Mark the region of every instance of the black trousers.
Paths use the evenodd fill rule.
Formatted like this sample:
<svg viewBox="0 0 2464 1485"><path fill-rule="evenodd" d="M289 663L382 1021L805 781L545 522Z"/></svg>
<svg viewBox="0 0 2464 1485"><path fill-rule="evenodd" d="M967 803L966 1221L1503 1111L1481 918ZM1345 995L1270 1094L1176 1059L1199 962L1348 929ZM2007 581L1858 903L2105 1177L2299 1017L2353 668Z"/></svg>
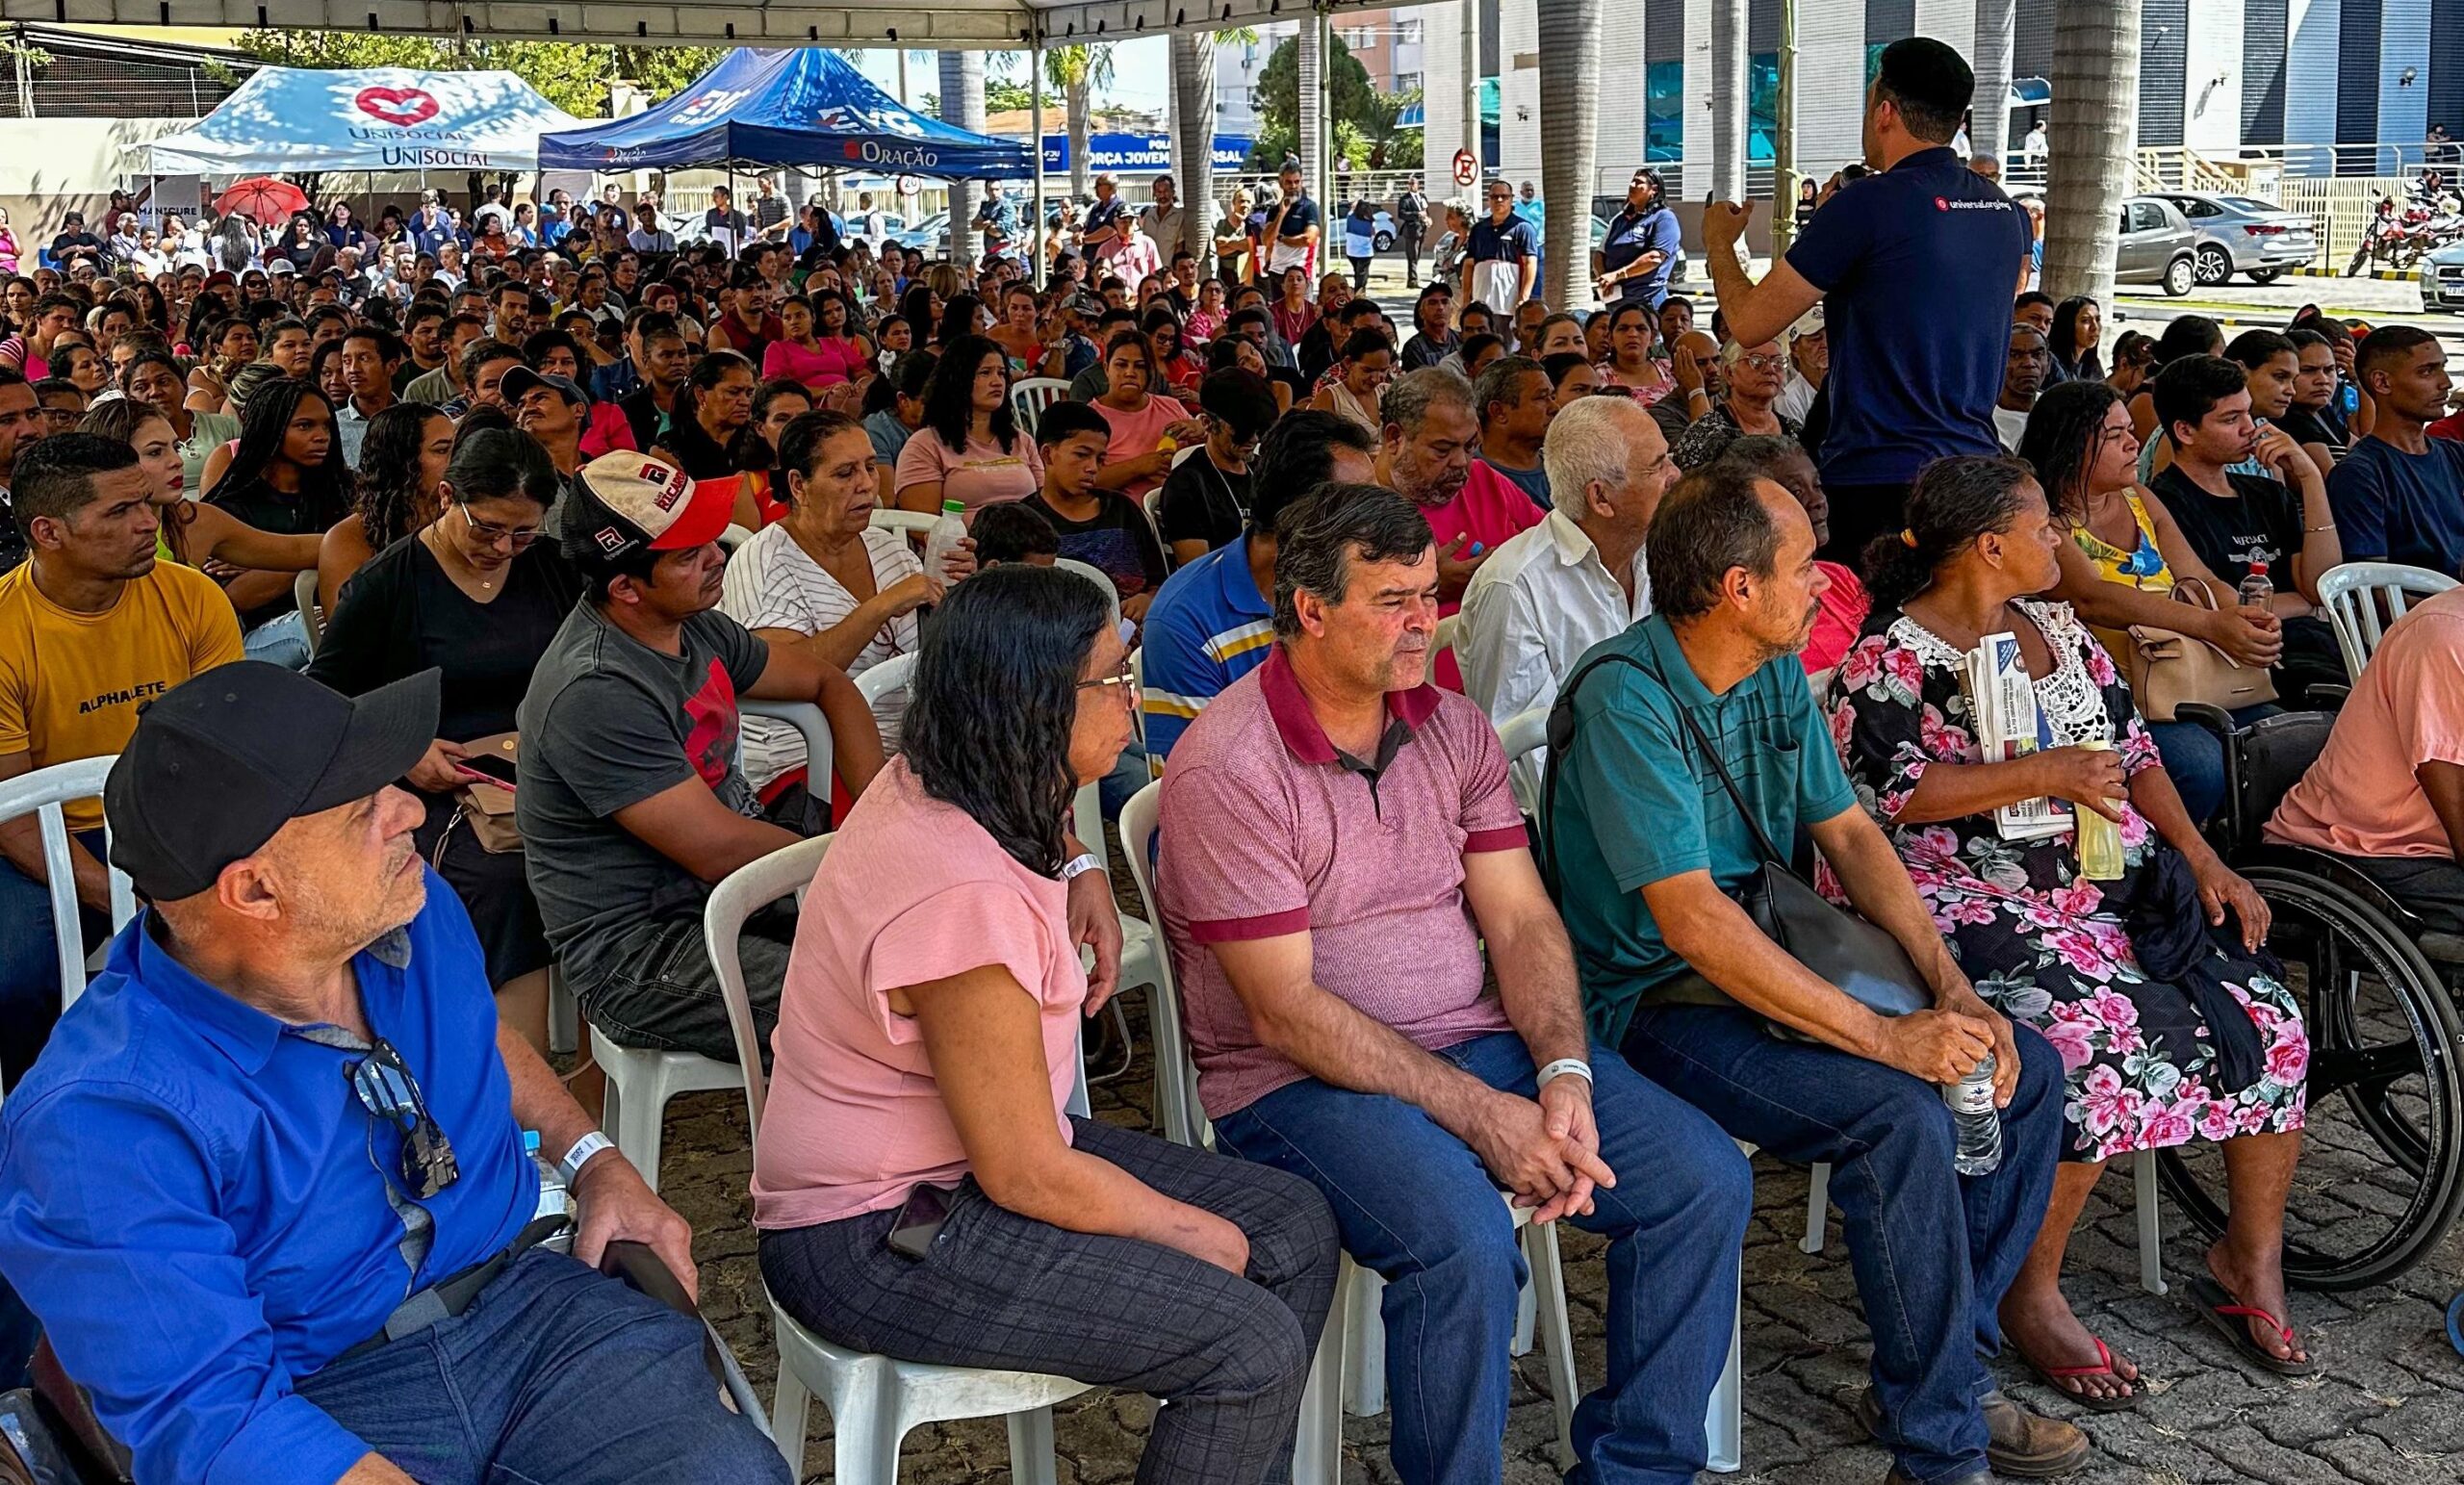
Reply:
<svg viewBox="0 0 2464 1485"><path fill-rule="evenodd" d="M1406 264L1407 287L1416 287L1419 281L1418 269L1424 229L1417 220L1398 223L1398 243L1404 256Z"/></svg>

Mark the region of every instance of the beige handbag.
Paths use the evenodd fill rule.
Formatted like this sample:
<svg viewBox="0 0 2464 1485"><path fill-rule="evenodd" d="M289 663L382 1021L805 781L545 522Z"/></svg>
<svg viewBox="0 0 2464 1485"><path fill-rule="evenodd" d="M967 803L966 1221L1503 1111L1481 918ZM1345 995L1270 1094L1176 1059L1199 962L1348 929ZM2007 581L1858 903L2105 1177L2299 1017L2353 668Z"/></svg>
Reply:
<svg viewBox="0 0 2464 1485"><path fill-rule="evenodd" d="M515 818L515 791L490 783L470 782L456 788L458 823L469 830L483 851L492 854L519 853L524 848ZM473 754L495 755L510 765L518 760L518 734L510 731L475 740L464 746ZM437 854L441 858L445 839L450 836L450 828L439 839Z"/></svg>
<svg viewBox="0 0 2464 1485"><path fill-rule="evenodd" d="M2140 712L2149 722L2172 722L2183 703L2206 704L2230 711L2276 700L2270 670L2241 665L2209 642L2170 629L2140 625L2130 627L2122 659ZM2204 580L2193 578L2179 581L2171 592L2174 599L2214 612L2220 604Z"/></svg>

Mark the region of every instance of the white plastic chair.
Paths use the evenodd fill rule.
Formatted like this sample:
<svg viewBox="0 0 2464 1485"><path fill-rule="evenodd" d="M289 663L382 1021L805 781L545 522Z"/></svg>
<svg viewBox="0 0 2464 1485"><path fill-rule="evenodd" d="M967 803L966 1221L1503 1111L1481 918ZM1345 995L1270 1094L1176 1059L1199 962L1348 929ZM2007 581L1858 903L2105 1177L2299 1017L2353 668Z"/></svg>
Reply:
<svg viewBox="0 0 2464 1485"><path fill-rule="evenodd" d="M878 508L871 513L868 523L870 528L902 532L916 537L928 536L933 526L939 519L937 513L917 512L894 508Z"/></svg>
<svg viewBox="0 0 2464 1485"><path fill-rule="evenodd" d="M753 537L753 531L731 522L717 538L717 542L723 551L732 555Z"/></svg>
<svg viewBox="0 0 2464 1485"><path fill-rule="evenodd" d="M1379 1305L1383 1280L1346 1258L1301 1408L1294 1471L1296 1485L1337 1485L1341 1477L1341 1414L1370 1416L1384 1410L1384 1333ZM1520 1242L1532 1275L1527 1302L1534 1312L1539 1341L1547 1352L1561 1460L1572 1460L1571 1420L1578 1388L1554 1224L1530 1224L1528 1209L1514 1209ZM1211 1145L1213 1137L1196 1095L1196 1073L1180 1021L1177 992L1166 961L1150 998L1155 1024L1158 1114L1168 1138L1192 1146ZM1147 784L1124 806L1118 824L1143 911L1161 934L1151 863L1160 808L1161 782Z"/></svg>
<svg viewBox="0 0 2464 1485"><path fill-rule="evenodd" d="M2408 612L2408 599L2434 595L2457 586L2456 579L2430 570L2392 563L2349 562L2331 569L2319 579L2320 603L2327 609L2348 677L2355 681L2383 638L2384 630Z"/></svg>
<svg viewBox="0 0 2464 1485"><path fill-rule="evenodd" d="M61 763L0 781L0 823L34 813L38 819L55 935L64 1012L83 993L89 976L64 807L73 802L99 798L116 754ZM109 868L110 920L115 933L135 914L136 906L129 879L116 868Z"/></svg>
<svg viewBox="0 0 2464 1485"><path fill-rule="evenodd" d="M1067 398L1071 383L1062 378L1031 377L1014 382L1010 391L1013 415L1021 431L1033 437L1041 410L1053 402Z"/></svg>
<svg viewBox="0 0 2464 1485"><path fill-rule="evenodd" d="M771 1418L772 1436L792 1469L802 1474L811 1398L820 1395L834 1422L834 1478L842 1485L895 1485L900 1440L922 1423L1000 1416L1009 1423L1012 1477L1021 1485L1056 1485L1052 1405L1090 1391L1089 1385L1056 1375L934 1366L854 1352L833 1344L800 1325L773 1299L771 1306L780 1366ZM737 948L743 923L757 909L809 883L833 839L826 835L792 845L732 872L712 893L705 911L705 942L717 973L742 1069L749 1127L757 1145L766 1096L760 1044Z"/></svg>
<svg viewBox="0 0 2464 1485"><path fill-rule="evenodd" d="M741 1086L744 1074L739 1066L682 1050L624 1047L594 1025L590 1031L593 1059L605 1074L607 1111L603 1118L617 1145L654 1192L658 1188L665 1108L674 1097L688 1092L731 1089ZM826 722L814 704L770 702L748 699L739 704L742 713L791 723L803 733L807 749L808 787L817 799L828 800L834 753Z"/></svg>
<svg viewBox="0 0 2464 1485"><path fill-rule="evenodd" d="M1549 708L1534 707L1508 719L1499 730L1502 749L1508 761L1509 784L1519 807L1544 830L1548 822L1540 818L1544 780L1546 732Z"/></svg>
<svg viewBox="0 0 2464 1485"><path fill-rule="evenodd" d="M2157 1162L2151 1153L2132 1156L2139 1247L2141 1284L2145 1292L2161 1296L2169 1291L2162 1275L2162 1242ZM1800 1243L1801 1251L1812 1256L1823 1252L1827 1242L1828 1187L1831 1165L1819 1163L1811 1165L1807 1232Z"/></svg>
<svg viewBox="0 0 2464 1485"><path fill-rule="evenodd" d="M1437 625L1431 642L1429 663L1433 671L1438 656L1454 649L1461 627L1460 613L1441 618Z"/></svg>
<svg viewBox="0 0 2464 1485"><path fill-rule="evenodd" d="M1055 560L1055 567L1076 574L1095 583L1106 594L1112 621L1116 627L1121 618L1119 600L1116 587L1106 574L1089 563L1069 557L1060 557Z"/></svg>
<svg viewBox="0 0 2464 1485"><path fill-rule="evenodd" d="M869 704L877 706L885 696L907 686L917 662L917 655L911 653L892 656L870 667L852 678L859 691Z"/></svg>
<svg viewBox="0 0 2464 1485"><path fill-rule="evenodd" d="M304 636L310 655L314 656L321 645L322 622L317 603L318 575L314 568L295 574L293 589L295 604L301 619Z"/></svg>
<svg viewBox="0 0 2464 1485"><path fill-rule="evenodd" d="M1176 470L1186 463L1193 457L1202 451L1205 446L1201 444L1191 444L1176 449L1170 462L1170 468Z"/></svg>

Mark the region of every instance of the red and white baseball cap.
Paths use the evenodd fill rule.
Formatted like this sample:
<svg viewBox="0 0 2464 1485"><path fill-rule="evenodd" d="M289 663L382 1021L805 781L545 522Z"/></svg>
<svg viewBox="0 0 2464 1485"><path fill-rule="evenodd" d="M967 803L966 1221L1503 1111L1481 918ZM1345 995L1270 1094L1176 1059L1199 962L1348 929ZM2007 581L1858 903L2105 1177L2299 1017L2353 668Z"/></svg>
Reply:
<svg viewBox="0 0 2464 1485"><path fill-rule="evenodd" d="M603 557L615 560L640 550L662 551L690 550L715 541L731 523L734 499L725 484L700 485L675 466L632 450L614 450L593 459L573 476L567 523Z"/></svg>

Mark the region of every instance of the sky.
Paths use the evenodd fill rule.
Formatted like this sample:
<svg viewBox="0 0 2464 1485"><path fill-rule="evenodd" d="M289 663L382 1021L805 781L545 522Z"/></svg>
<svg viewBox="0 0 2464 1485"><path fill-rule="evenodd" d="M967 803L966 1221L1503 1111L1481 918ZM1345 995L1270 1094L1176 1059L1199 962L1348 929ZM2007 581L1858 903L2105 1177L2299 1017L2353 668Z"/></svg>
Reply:
<svg viewBox="0 0 2464 1485"><path fill-rule="evenodd" d="M1169 72L1167 39L1159 36L1116 43L1113 54L1114 84L1096 91L1095 102L1161 114L1166 110ZM919 108L926 94L939 92L938 55L928 50L908 53L909 96L905 101ZM881 48L859 53L860 69L887 91L897 92L897 52ZM988 78L1005 76L1023 82L1028 56L1022 52L988 54ZM1057 103L1052 106L1051 129L1058 131L1062 126Z"/></svg>

